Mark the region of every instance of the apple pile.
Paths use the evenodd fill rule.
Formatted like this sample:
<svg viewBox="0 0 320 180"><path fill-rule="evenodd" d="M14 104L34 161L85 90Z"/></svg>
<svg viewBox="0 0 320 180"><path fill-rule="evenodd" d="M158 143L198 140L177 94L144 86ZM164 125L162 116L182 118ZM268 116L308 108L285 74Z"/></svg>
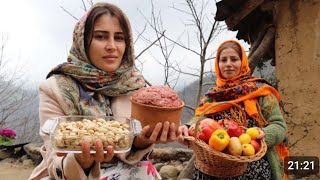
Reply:
<svg viewBox="0 0 320 180"><path fill-rule="evenodd" d="M241 128L236 122L229 120L224 119L222 120L216 121L210 118L206 118L200 122L198 130L198 138L206 143L211 147L218 151L230 154L236 156L251 156L255 154L259 151L260 147L260 143L257 137L259 134L259 130L254 127L246 129ZM194 136L195 132L195 124L189 128L189 134Z"/></svg>

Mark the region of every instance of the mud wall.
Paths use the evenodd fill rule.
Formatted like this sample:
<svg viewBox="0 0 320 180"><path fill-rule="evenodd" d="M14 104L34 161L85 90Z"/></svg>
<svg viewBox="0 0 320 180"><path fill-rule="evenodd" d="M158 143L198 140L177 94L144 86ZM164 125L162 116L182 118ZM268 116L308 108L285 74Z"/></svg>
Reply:
<svg viewBox="0 0 320 180"><path fill-rule="evenodd" d="M293 1L289 0L280 0L275 8L277 32L276 30L276 75L279 82L279 88L285 107L285 118L288 125L289 141L291 155L315 155L320 157L320 0L308 0L304 1L298 0Z"/></svg>

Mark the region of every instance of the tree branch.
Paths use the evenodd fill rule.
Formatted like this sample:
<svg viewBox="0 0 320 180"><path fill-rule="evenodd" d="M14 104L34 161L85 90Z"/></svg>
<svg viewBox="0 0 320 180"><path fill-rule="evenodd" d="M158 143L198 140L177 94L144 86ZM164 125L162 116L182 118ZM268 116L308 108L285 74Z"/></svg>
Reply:
<svg viewBox="0 0 320 180"><path fill-rule="evenodd" d="M193 107L189 105L185 104L185 106L184 107L190 110L195 111L196 108Z"/></svg>
<svg viewBox="0 0 320 180"><path fill-rule="evenodd" d="M187 47L182 44L181 44L169 37L163 34L164 38L168 39L170 42L174 43L180 47L194 53L195 54L199 56L201 55L196 51ZM139 9L138 10L140 13L144 18L150 26L150 27L154 29L156 33L161 34L162 34L162 33L158 31L156 27L153 27L155 26L151 23L150 22Z"/></svg>
<svg viewBox="0 0 320 180"><path fill-rule="evenodd" d="M77 18L73 15L67 10L62 6L59 7L63 9L62 10L68 14L76 20L78 20L78 18Z"/></svg>
<svg viewBox="0 0 320 180"><path fill-rule="evenodd" d="M137 59L147 50L151 47L164 36L162 35L159 37L147 47L140 52L135 58L136 59Z"/></svg>
<svg viewBox="0 0 320 180"><path fill-rule="evenodd" d="M134 42L135 45L136 43L140 38L145 31L147 26L147 25L146 23L142 31L138 33L138 35L135 41Z"/></svg>
<svg viewBox="0 0 320 180"><path fill-rule="evenodd" d="M261 59L263 56L268 50L272 42L274 42L275 32L275 28L273 27L269 27L261 43L257 49L252 55L249 60L249 64L251 71L251 73L253 73L255 68L260 61L261 63Z"/></svg>
<svg viewBox="0 0 320 180"><path fill-rule="evenodd" d="M259 32L257 37L253 43L251 41L250 37L248 38L249 40L249 44L251 45L250 50L250 54L249 52L248 59L249 57L249 60L252 55L257 49L261 43L261 42L263 39L266 33L266 32L271 25L267 25L269 26L266 26L260 29L264 29L263 30Z"/></svg>

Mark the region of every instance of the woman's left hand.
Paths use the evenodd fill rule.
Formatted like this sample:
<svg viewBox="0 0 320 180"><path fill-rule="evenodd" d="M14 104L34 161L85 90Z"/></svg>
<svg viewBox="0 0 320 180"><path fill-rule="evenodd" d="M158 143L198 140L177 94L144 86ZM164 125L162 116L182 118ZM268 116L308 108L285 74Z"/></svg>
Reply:
<svg viewBox="0 0 320 180"><path fill-rule="evenodd" d="M164 143L176 141L178 136L182 133L181 132L179 129L177 132L176 127L177 126L173 123L170 124L170 123L166 121L165 123L157 123L150 136L147 136L147 132L149 131L150 127L151 126L145 126L137 137L135 137L134 141L134 145L139 148L144 148L151 144L157 143L156 144L160 143Z"/></svg>
<svg viewBox="0 0 320 180"><path fill-rule="evenodd" d="M258 128L259 134L257 137L257 139L261 139L265 138L266 134L265 133L261 128L257 127L256 126L257 130Z"/></svg>

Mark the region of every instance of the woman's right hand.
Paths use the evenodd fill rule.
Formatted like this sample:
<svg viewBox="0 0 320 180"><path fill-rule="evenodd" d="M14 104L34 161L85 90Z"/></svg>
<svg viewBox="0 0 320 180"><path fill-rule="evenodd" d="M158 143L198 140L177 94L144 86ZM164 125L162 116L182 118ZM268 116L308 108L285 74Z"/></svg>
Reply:
<svg viewBox="0 0 320 180"><path fill-rule="evenodd" d="M184 138L184 136L189 136L189 129L186 125L182 125L178 128L180 129L178 130L182 132L178 138L177 137L178 141L179 142L183 144L188 146L189 145L188 140L187 142Z"/></svg>
<svg viewBox="0 0 320 180"><path fill-rule="evenodd" d="M104 153L104 149L102 141L99 139L98 138L95 142L95 151L97 151L93 154L90 153L90 144L89 142L85 140L82 144L82 153L80 154L74 154L75 158L83 169L87 169L91 167L92 167L93 163L96 162L100 162L98 163L111 161L114 155L114 150L112 146L110 146L106 147L106 149L107 153Z"/></svg>
<svg viewBox="0 0 320 180"><path fill-rule="evenodd" d="M180 130L176 131L176 125L173 123L170 124L167 120L165 123L158 122L154 128L151 134L152 135L147 135L148 130L149 132L150 126L148 125L144 127L143 128L138 136L136 136L133 143L136 147L140 148L144 148L150 145L151 144L166 143L176 141L178 136L180 136L181 132L179 131Z"/></svg>

